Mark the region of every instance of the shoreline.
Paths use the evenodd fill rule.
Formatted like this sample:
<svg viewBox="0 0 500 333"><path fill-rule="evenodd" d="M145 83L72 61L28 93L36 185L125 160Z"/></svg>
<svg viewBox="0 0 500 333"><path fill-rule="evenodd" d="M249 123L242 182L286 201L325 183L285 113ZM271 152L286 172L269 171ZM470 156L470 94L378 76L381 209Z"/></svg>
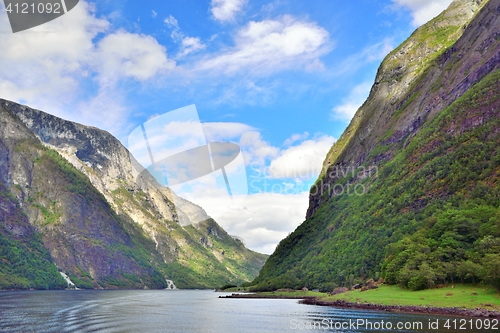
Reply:
<svg viewBox="0 0 500 333"><path fill-rule="evenodd" d="M231 294L233 295L219 296L219 298L273 299L300 299L300 304L311 305L336 307L337 308L344 308L385 312L394 312L418 314L429 314L436 315L457 316L470 317L493 318L500 319L500 312L495 310L483 309L450 308L444 307L435 307L388 305L383 305L371 303L354 303L342 300L328 301L324 301L315 296L292 296L288 297L279 295L240 294Z"/></svg>

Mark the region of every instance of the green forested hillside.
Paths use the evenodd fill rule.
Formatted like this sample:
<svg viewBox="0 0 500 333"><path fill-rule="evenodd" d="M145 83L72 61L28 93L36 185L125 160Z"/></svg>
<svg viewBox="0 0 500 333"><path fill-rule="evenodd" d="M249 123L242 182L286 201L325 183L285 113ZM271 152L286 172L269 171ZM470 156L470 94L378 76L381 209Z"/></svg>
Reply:
<svg viewBox="0 0 500 333"><path fill-rule="evenodd" d="M340 285L349 287L355 283L382 277L388 282L416 290L448 282L479 282L500 288L500 72L500 50L497 29L499 22L496 10L500 4L497 0L489 2L467 27L461 39L427 63L428 67L421 69L407 90L399 88L403 82L394 81L393 88L379 87L393 53L384 61L369 98L358 112L343 136L333 147L326 159L323 173L311 190L310 207L306 221L281 242L251 285L254 290L274 290L278 288L319 288L326 291ZM399 50L415 44L411 37ZM393 98L401 90L400 97Z"/></svg>
<svg viewBox="0 0 500 333"><path fill-rule="evenodd" d="M397 146L393 160L379 163L379 171L358 183L369 189L364 195L344 195L334 196L292 234L281 242L255 281L256 289L272 290L283 287L300 288L304 286L328 290L340 285L349 285L367 278L385 277L388 282L401 284L414 289L421 289L439 283L457 281L490 283L500 286L500 71L496 71L478 84L429 123L427 127L414 137L407 147ZM467 127L478 113L482 115L482 125ZM346 184L355 180L350 175L340 180L337 184ZM391 147L378 146L378 153Z"/></svg>

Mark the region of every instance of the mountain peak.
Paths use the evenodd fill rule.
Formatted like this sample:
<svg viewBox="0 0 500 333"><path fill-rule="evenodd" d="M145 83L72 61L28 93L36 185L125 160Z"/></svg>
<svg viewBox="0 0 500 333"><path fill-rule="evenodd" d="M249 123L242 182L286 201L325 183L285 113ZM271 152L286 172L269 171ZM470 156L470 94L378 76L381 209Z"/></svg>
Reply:
<svg viewBox="0 0 500 333"><path fill-rule="evenodd" d="M408 39L386 56L379 68L368 99L359 109L342 135L326 156L321 174L316 184L329 187L337 179L324 178L329 168L356 169L364 163L367 156L379 140L391 130L395 132L388 140L397 141L420 126L423 115L429 113L434 116L433 110L439 110L450 104L457 98L480 77L449 97L444 87L437 91L432 91L432 97L422 94L416 95L411 92L424 89L423 85L442 74L447 69L443 65L452 55L457 56L465 52L464 48L469 48L468 43L475 39L474 45L478 43L478 39L488 38L473 27L465 30L488 1L472 0L457 0L438 16L417 29ZM306 218L311 217L322 202L321 196L310 194L310 205ZM494 5L491 5L479 15L486 16L494 16ZM409 102L413 105L427 103L427 110L410 107ZM401 108L415 111L401 114ZM477 73L485 72L483 68L476 68ZM479 22L486 19L482 17L475 20Z"/></svg>

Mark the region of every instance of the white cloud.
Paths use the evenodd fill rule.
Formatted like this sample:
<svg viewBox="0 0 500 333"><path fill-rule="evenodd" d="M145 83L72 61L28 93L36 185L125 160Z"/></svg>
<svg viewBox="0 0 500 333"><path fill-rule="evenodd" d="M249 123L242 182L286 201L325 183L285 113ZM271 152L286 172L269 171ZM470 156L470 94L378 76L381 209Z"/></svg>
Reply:
<svg viewBox="0 0 500 333"><path fill-rule="evenodd" d="M419 26L427 22L433 18L438 15L449 6L452 0L393 0L394 3L399 6L408 8L412 13L414 26Z"/></svg>
<svg viewBox="0 0 500 333"><path fill-rule="evenodd" d="M130 77L140 81L150 79L162 71L175 68L175 62L167 58L165 47L159 44L153 37L145 35L134 34L121 30L115 33L110 34L105 37L99 42L96 55L96 64L102 78L108 81L114 78L125 77Z"/></svg>
<svg viewBox="0 0 500 333"><path fill-rule="evenodd" d="M128 138L128 148L135 157L143 166L148 167L151 162L148 151L151 149L155 161L159 161L178 153L182 152L205 145L206 141L202 126L199 121L196 113L196 118L188 119L182 119L182 108L181 111L175 111L166 113L143 124L147 134L149 147L149 150L146 145L141 127L138 127L131 132Z"/></svg>
<svg viewBox="0 0 500 333"><path fill-rule="evenodd" d="M130 111L124 98L122 93L111 88L102 87L97 94L89 99L82 102L77 106L78 114L78 119L83 119L86 124L97 124L99 128L106 129L113 133L120 133L127 124L127 118L123 115L127 115ZM103 115L107 115L104 118ZM49 112L52 113L51 109Z"/></svg>
<svg viewBox="0 0 500 333"><path fill-rule="evenodd" d="M210 142L225 141L229 139L240 138L245 132L256 131L253 127L242 123L222 122L207 122L202 124L206 139Z"/></svg>
<svg viewBox="0 0 500 333"><path fill-rule="evenodd" d="M354 87L347 97L342 100L342 104L337 106L332 109L332 118L336 119L349 120L353 117L361 105L364 103L368 96L373 83L368 82L364 82Z"/></svg>
<svg viewBox="0 0 500 333"><path fill-rule="evenodd" d="M289 146L298 141L302 141L308 138L309 137L309 133L307 132L302 133L304 134L294 134L287 139L284 143L285 146Z"/></svg>
<svg viewBox="0 0 500 333"><path fill-rule="evenodd" d="M161 137L161 140L165 140L167 138L165 136L174 138L179 138L183 140L190 137L194 137L198 138L201 134L201 129L200 124L196 121L191 120L189 121L172 121L165 124L162 128L162 133L164 137ZM165 143L159 143L161 145Z"/></svg>
<svg viewBox="0 0 500 333"><path fill-rule="evenodd" d="M156 11L152 10L152 15L151 13L152 18L156 18L158 14Z"/></svg>
<svg viewBox="0 0 500 333"><path fill-rule="evenodd" d="M309 179L317 177L320 172L324 158L336 140L333 137L326 135L313 139L304 141L298 145L290 147L280 152L279 156L271 162L269 169L269 175L273 178L284 179L282 178L303 179Z"/></svg>
<svg viewBox="0 0 500 333"><path fill-rule="evenodd" d="M85 1L80 1L79 5L62 17L21 33L2 35L2 52L0 52L0 64L2 68L0 75L0 91L1 97L28 104L34 107L40 108L67 119L111 130L116 134L123 129L118 127L126 123L128 111L122 94L117 87L118 80L126 78L141 81L150 79L158 74L175 66L174 62L167 57L165 48L150 36L123 31L111 32L109 20L95 17L95 7ZM88 84L93 85L97 83L94 96L82 92L81 85ZM0 15L0 29L10 30L6 15ZM102 116L105 112L107 120L103 123Z"/></svg>
<svg viewBox="0 0 500 333"><path fill-rule="evenodd" d="M249 0L211 0L211 11L214 18L218 21L223 23L226 22L234 21L236 14L241 11L243 7L247 2Z"/></svg>
<svg viewBox="0 0 500 333"><path fill-rule="evenodd" d="M28 31L14 34L2 34L2 52L0 52L0 63L3 69L0 73L1 91L2 97L29 103L34 103L38 106L54 106L58 109L75 95L79 86L79 79L87 74L87 64L94 51L94 45L92 41L98 34L107 30L109 25L108 21L96 18L93 14L93 7L85 2L81 2L78 6L62 17L40 26L33 28ZM10 30L7 15L0 15L0 24L1 30L6 31Z"/></svg>
<svg viewBox="0 0 500 333"><path fill-rule="evenodd" d="M238 236L243 238L247 246L253 250L263 253L271 254L274 250L277 244L304 221L306 212L308 205L308 192L304 192L299 194L290 194L260 193L247 196L241 204L236 205L229 207L220 207L217 203L217 199L204 201L203 206L209 215L215 218L216 220L229 234Z"/></svg>
<svg viewBox="0 0 500 333"><path fill-rule="evenodd" d="M182 40L181 45L181 49L178 54L177 56L179 57L183 57L193 52L201 50L206 48L206 45L201 42L200 38L196 37L184 37Z"/></svg>
<svg viewBox="0 0 500 333"><path fill-rule="evenodd" d="M201 50L206 48L205 44L201 42L201 39L197 37L190 37L186 36L181 30L179 25L177 19L171 15L164 20L164 21L172 30L171 36L174 41L181 44L180 49L177 55L177 58L181 58L193 52Z"/></svg>
<svg viewBox="0 0 500 333"><path fill-rule="evenodd" d="M263 140L260 133L255 131L250 131L242 134L239 143L244 153L245 163L247 165L254 163L264 165L266 160L277 157L279 153L279 148L271 146L269 143Z"/></svg>
<svg viewBox="0 0 500 333"><path fill-rule="evenodd" d="M287 15L275 20L251 21L246 26L239 30L235 38L235 46L219 55L206 57L194 67L198 70L207 70L216 71L219 75L222 71L227 74L231 74L242 71L256 73L267 74L280 70L305 66L313 64L313 68L318 66L319 57L329 51L329 35L327 31L315 23L299 20Z"/></svg>
<svg viewBox="0 0 500 333"><path fill-rule="evenodd" d="M164 21L170 28L175 29L180 29L178 23L177 19L171 15L164 20Z"/></svg>
<svg viewBox="0 0 500 333"><path fill-rule="evenodd" d="M221 137L236 137L241 134L239 142L246 159L245 164L257 163L251 167L255 172L247 175L251 195L233 197L233 201L224 201L222 197L224 191L208 193L186 193L187 198L203 207L229 234L242 237L250 249L263 253L271 254L279 242L303 222L308 205L308 184L302 180L308 180L317 177L322 165L323 159L335 140L333 137L325 135L306 140L309 135L308 133L293 135L284 142L289 145L296 142L296 146L289 146L282 150L273 146L264 140L259 132L246 125L237 123L211 123L212 131L221 133ZM232 172L227 172L230 178Z"/></svg>

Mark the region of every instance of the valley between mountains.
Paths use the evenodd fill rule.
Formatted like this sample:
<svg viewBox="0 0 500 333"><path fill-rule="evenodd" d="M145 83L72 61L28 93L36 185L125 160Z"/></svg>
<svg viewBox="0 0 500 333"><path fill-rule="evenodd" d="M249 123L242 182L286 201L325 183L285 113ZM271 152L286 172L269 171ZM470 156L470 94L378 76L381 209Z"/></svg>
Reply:
<svg viewBox="0 0 500 333"><path fill-rule="evenodd" d="M248 250L240 240L227 234L201 207L179 198L142 169L120 142L107 132L61 119L44 112L6 100L0 101L0 289L56 289L68 286L59 272L65 273L80 288L166 288L170 279L178 288L216 288L225 284L251 291L314 289L324 293L379 282L415 291L458 283L500 289L500 0L455 0L444 12L419 28L403 43L387 55L380 66L369 96L325 158L321 174L311 189L305 221L284 239L270 257ZM390 293L396 288L388 285L384 290Z"/></svg>

